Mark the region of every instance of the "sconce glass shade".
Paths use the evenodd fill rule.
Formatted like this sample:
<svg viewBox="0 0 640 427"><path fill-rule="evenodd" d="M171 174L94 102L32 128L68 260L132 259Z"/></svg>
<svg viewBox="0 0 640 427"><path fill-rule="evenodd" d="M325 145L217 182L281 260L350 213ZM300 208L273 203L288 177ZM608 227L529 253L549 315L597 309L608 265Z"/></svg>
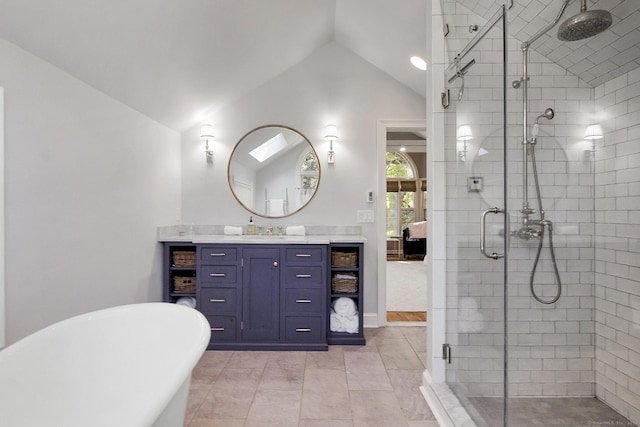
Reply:
<svg viewBox="0 0 640 427"><path fill-rule="evenodd" d="M209 124L203 124L201 128L200 134L200 138L203 139L212 139L214 138L213 131L213 125Z"/></svg>
<svg viewBox="0 0 640 427"><path fill-rule="evenodd" d="M338 138L337 128L336 125L327 125L324 138L326 140L337 140Z"/></svg>
<svg viewBox="0 0 640 427"><path fill-rule="evenodd" d="M460 141L465 141L469 140L473 138L471 128L469 125L463 124L458 127L457 134L457 140Z"/></svg>
<svg viewBox="0 0 640 427"><path fill-rule="evenodd" d="M602 127L598 124L592 124L587 127L585 134L584 139L588 140L592 140L601 139L604 137Z"/></svg>

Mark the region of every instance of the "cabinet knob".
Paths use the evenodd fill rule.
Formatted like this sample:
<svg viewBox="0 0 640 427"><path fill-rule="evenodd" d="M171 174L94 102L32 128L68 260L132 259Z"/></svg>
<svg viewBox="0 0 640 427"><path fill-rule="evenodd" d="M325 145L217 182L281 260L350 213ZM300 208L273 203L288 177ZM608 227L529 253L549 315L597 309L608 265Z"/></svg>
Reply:
<svg viewBox="0 0 640 427"><path fill-rule="evenodd" d="M274 267L278 267L278 265L279 265L277 261L274 261L273 264Z"/></svg>

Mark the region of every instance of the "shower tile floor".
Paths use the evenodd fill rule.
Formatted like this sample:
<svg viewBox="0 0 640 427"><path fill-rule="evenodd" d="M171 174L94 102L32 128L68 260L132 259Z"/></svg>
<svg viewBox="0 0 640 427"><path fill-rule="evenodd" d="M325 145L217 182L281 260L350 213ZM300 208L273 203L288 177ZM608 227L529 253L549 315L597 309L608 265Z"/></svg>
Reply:
<svg viewBox="0 0 640 427"><path fill-rule="evenodd" d="M216 426L235 427L269 426L332 427L440 427L419 390L425 365L426 331L425 326L392 326L378 329L365 329L366 346L331 346L327 352L286 351L282 352L247 351L207 351L194 370L184 425L188 427L212 427Z"/></svg>
<svg viewBox="0 0 640 427"><path fill-rule="evenodd" d="M509 424L513 427L539 427L543 426L582 427L636 427L635 425L605 404L595 398L515 398L510 400L510 410ZM467 398L479 414L486 422L486 424L478 424L493 427L502 425L502 401L496 398L482 397Z"/></svg>

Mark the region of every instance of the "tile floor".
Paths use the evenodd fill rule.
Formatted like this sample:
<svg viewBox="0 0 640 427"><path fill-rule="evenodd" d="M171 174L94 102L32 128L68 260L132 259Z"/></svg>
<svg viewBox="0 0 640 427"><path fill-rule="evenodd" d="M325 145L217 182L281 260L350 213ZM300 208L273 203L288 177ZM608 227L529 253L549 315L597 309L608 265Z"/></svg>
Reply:
<svg viewBox="0 0 640 427"><path fill-rule="evenodd" d="M270 427L326 427L439 427L418 388L421 384L424 367L426 331L425 327L390 326L385 328L365 329L366 346L331 346L327 352L315 352L207 351L194 370L185 423L189 427Z"/></svg>
<svg viewBox="0 0 640 427"><path fill-rule="evenodd" d="M595 398L585 398L570 397L566 398L514 398L509 401L509 425L519 427L534 427L547 426L570 427L636 427L635 425L602 402ZM476 397L468 399L476 410L480 419L476 418L478 426L494 427L502 424L502 399L487 397Z"/></svg>

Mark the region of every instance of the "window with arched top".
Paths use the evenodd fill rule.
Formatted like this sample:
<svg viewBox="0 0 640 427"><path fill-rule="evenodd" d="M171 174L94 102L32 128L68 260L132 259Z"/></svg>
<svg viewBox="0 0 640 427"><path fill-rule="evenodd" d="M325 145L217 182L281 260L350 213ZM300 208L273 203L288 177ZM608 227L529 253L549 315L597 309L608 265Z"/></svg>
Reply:
<svg viewBox="0 0 640 427"><path fill-rule="evenodd" d="M387 183L386 202L386 233L387 237L398 237L402 235L402 230L412 223L424 219L424 213L416 208L422 205L423 193L426 184L420 179L416 166L410 157L401 152L386 152L386 179Z"/></svg>

